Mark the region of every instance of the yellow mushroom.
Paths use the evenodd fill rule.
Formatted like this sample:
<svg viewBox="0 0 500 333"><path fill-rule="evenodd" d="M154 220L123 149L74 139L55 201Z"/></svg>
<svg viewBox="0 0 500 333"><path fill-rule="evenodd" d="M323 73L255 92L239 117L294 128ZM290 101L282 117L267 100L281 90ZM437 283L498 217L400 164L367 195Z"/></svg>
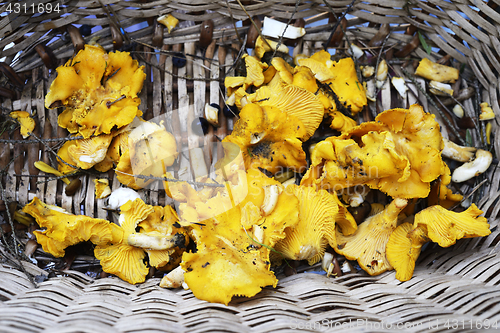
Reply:
<svg viewBox="0 0 500 333"><path fill-rule="evenodd" d="M122 279L132 284L144 282L146 276L149 270L144 262L145 257L148 252L151 266L162 266L170 261L170 255L175 252L175 247L186 247L186 233L173 226L176 222L175 217L171 218L169 210L165 211L163 207L155 207L147 205L139 198L124 204L120 208L120 216L119 221L123 235L121 238L111 243L101 244L95 247L94 253L105 272L116 275ZM140 230L136 231L138 225Z"/></svg>
<svg viewBox="0 0 500 333"><path fill-rule="evenodd" d="M123 52L107 53L100 47L87 45L77 55L63 66L57 68L58 75L51 85L50 90L45 99L45 106L48 108L56 106L56 102L60 101L67 109L58 117L58 124L72 133L78 132L86 138L103 133L110 134L112 129L126 126L137 116L142 114L138 107L140 100L137 96L141 89L145 76L143 66L139 67L138 62L130 57L129 53Z"/></svg>
<svg viewBox="0 0 500 333"><path fill-rule="evenodd" d="M35 122L31 117L29 113L25 111L14 111L9 114L9 116L17 121L20 125L20 131L23 138L25 139L29 137L29 133L33 132L33 131L35 127Z"/></svg>
<svg viewBox="0 0 500 333"><path fill-rule="evenodd" d="M41 228L47 228L43 231L34 231L38 243L41 244L44 251L58 257L64 257L66 247L88 240L97 245L107 244L115 241L121 239L123 233L118 226L105 220L92 218L82 215L74 215L67 212L63 209L59 207L45 204L35 197L30 203L23 208L23 212L34 217Z"/></svg>
<svg viewBox="0 0 500 333"><path fill-rule="evenodd" d="M295 260L307 260L310 265L322 260L327 244L335 244L335 232L336 218L339 211L339 207L335 199L331 194L324 190L316 191L314 188L294 185L290 185L286 189L287 192L292 194L298 198L299 202L299 222L295 227L290 227L285 230L286 238L276 244L275 249L282 254L285 258ZM348 229L356 229L356 224L346 223L346 220L337 219L337 222L341 228Z"/></svg>
<svg viewBox="0 0 500 333"><path fill-rule="evenodd" d="M435 63L424 57L420 62L415 72L416 75L421 76L425 78L439 82L449 82L453 83L458 79L459 75L459 70L451 67Z"/></svg>
<svg viewBox="0 0 500 333"><path fill-rule="evenodd" d="M387 244L386 251L387 258L390 264L396 271L396 278L400 281L407 281L411 279L415 267L415 263L421 251L422 245L429 241L425 228L421 227L413 228L412 223L405 222L398 226L394 232L390 236Z"/></svg>
<svg viewBox="0 0 500 333"><path fill-rule="evenodd" d="M281 193L274 209L269 215L263 216L259 208L262 204L265 198L263 187L267 185L282 186L277 182L255 170L248 173L249 194L246 200L211 218L202 221L202 224L191 224L190 232L197 245L197 253L184 253L181 266L184 271L184 280L197 298L211 302L217 302L227 304L235 295L251 297L256 294L265 286L271 285L276 286L277 280L270 268L269 252L276 242L285 237L284 229L288 226L292 227L298 222L297 198L285 192ZM183 218L181 214L181 224L190 222L182 222Z"/></svg>
<svg viewBox="0 0 500 333"><path fill-rule="evenodd" d="M456 243L457 239L465 238L480 237L490 235L489 225L486 218L480 216L483 212L477 208L473 203L466 211L459 213L450 211L439 205L431 206L421 211L415 215L414 228L421 227L426 227L428 238L443 247L448 247Z"/></svg>
<svg viewBox="0 0 500 333"><path fill-rule="evenodd" d="M111 190L109 186L109 180L107 179L94 179L95 189L95 195L97 199L103 199L107 197L111 194Z"/></svg>
<svg viewBox="0 0 500 333"><path fill-rule="evenodd" d="M407 206L407 200L396 198L381 212L376 215L370 217L359 225L355 233L349 236L345 236L340 232L336 232L336 243L333 247L337 253L344 255L348 260L357 260L361 268L371 275L377 275L393 268L388 261L386 255L386 247L390 236L397 227L399 213Z"/></svg>
<svg viewBox="0 0 500 333"><path fill-rule="evenodd" d="M68 154L71 159L70 163L72 163L82 169L89 169L104 160L106 156L108 148L113 138L112 134L105 134L87 139L75 140L73 145L68 145Z"/></svg>
<svg viewBox="0 0 500 333"><path fill-rule="evenodd" d="M305 153L302 149L302 141L298 138L302 138L306 135L305 127L300 120L289 114L285 113L274 107L266 106L261 107L256 104L250 103L245 106L240 112L240 117L235 124L232 134L226 137L222 142L230 142L239 146L243 155L245 165L247 169L256 168L262 168L274 173L284 167L296 170L306 167Z"/></svg>
<svg viewBox="0 0 500 333"><path fill-rule="evenodd" d="M158 18L157 21L167 27L169 35L171 33L174 28L178 25L179 21L179 20L172 15L170 14L166 14L168 15L163 15Z"/></svg>
<svg viewBox="0 0 500 333"><path fill-rule="evenodd" d="M266 52L274 51L277 49L278 52L282 52L283 53L288 54L288 48L285 44L280 44L280 46L278 49L278 43L269 39L265 39L265 41L259 36L258 36L255 43L255 54L260 60Z"/></svg>
<svg viewBox="0 0 500 333"><path fill-rule="evenodd" d="M177 157L177 151L175 138L164 127L162 123L158 124L150 122L143 122L139 126L132 130L128 136L128 148L120 157L116 170L117 179L123 184L134 189L139 189L144 187L154 181L153 179L143 179L139 177L143 176L162 177L168 166L172 165Z"/></svg>

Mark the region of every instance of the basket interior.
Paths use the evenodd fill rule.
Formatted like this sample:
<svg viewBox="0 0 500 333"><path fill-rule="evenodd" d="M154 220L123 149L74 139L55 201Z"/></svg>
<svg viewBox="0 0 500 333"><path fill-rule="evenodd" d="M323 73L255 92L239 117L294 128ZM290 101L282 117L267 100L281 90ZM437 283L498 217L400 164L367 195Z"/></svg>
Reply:
<svg viewBox="0 0 500 333"><path fill-rule="evenodd" d="M158 279L150 279L145 284L133 286L115 278L94 280L74 269L39 284L35 290L23 272L6 262L0 268L3 284L0 289L0 323L11 330L41 330L69 331L94 329L100 331L112 327L118 331L210 329L233 331L272 331L296 328L327 329L340 322L352 329L388 329L383 324L411 323L415 327L445 329L445 321L451 318L467 325L491 325L500 318L500 274L498 217L500 210L500 175L493 166L483 177L488 180L472 198L487 215L493 233L485 238L462 240L448 250L430 245L420 256L413 278L405 283L396 280L392 271L373 278L362 272L331 279L315 274L300 274L281 279L277 289L267 288L255 297L236 299L227 307L197 300L189 291L164 290L158 287ZM99 43L108 51L112 50L111 23L117 21L135 47L131 54L144 66L147 77L140 95L142 111L146 120L164 118L182 149L203 146L208 166L222 153L209 145L228 134L232 127L232 120L221 116L221 126L199 140L193 140L190 125L195 118L202 116L205 103L225 103L223 77L235 72L228 71L242 49L239 41L249 29L247 17L270 15L285 21L302 18L306 21L306 34L293 49L293 54L303 53L309 55L322 48L336 22L328 22L331 11L340 17L352 1L242 1L245 12L237 1L114 1L59 1L44 1L54 7L60 3L61 13L11 13L0 18L0 58L17 72L25 82L22 87L15 87L3 77L0 82L15 92L15 98L2 98L2 114L18 109L30 111L37 123L35 134L42 138L64 138L68 133L57 125L57 116L63 109L45 109L44 98L57 73L47 68L35 50L37 44L47 45L54 54L58 65L64 64L76 52L70 38L65 32L68 25L91 25L93 32L84 42L100 35ZM425 57L435 61L449 54L454 64L466 64L460 83L462 88L474 87L480 100L489 102L497 117L500 113L497 94L500 51L499 33L500 19L495 1L355 1L347 17L346 33L336 52L344 52L352 41L378 55L382 48L367 46L384 24L390 24L390 33L383 43L383 54L400 51L418 35L404 34L411 25L424 35L427 46L420 43L407 58L408 62ZM112 190L121 186L113 173L81 175L82 186L74 196L67 196L60 181L37 182L47 178L27 176L40 174L32 163L40 158L52 162L47 146L57 148L53 143L37 144L0 144L12 160L2 178L4 202L17 201L23 205L36 196L46 203L60 206L74 213L110 219L102 201L94 198L94 178L109 178ZM366 118L383 110L422 102L425 110L440 116L439 112L413 84L405 98L400 98L391 86L376 103L372 102L362 116ZM182 22L170 35L164 28L161 46L151 47L156 33L155 18L171 13ZM164 205L172 203L160 187L140 190L141 197L150 205ZM214 21L213 43L206 49L198 47L200 26L208 18ZM189 161L181 157L174 176L181 179L192 180ZM180 68L173 66L169 50L189 54L186 67ZM478 112L475 96L464 101L466 115L477 118ZM492 122L492 149L500 150L497 120ZM405 78L404 61L391 63L394 74ZM34 265L23 262L25 269L34 275L47 275ZM481 142L481 131L471 131L472 139L478 146ZM8 2L0 2L1 12L7 11ZM459 188L465 193L472 191L474 185ZM15 134L11 138L4 132L2 139L21 139ZM28 7L36 1L26 1Z"/></svg>

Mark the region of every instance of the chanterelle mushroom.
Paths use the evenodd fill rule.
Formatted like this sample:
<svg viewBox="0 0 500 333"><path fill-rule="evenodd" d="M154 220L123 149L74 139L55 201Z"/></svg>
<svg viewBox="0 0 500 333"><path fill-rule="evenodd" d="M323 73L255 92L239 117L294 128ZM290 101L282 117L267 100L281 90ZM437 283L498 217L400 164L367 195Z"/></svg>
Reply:
<svg viewBox="0 0 500 333"><path fill-rule="evenodd" d="M344 255L348 260L357 260L361 268L371 275L377 275L393 268L388 261L386 255L386 246L390 236L397 226L398 218L399 213L407 206L407 200L396 198L381 212L376 215L370 217L359 225L355 233L349 236L345 236L340 232L336 232L336 240L337 244L333 247L337 253Z"/></svg>
<svg viewBox="0 0 500 333"><path fill-rule="evenodd" d="M59 115L58 122L60 126L67 129L72 133L78 132L86 138L103 133L109 134L114 127L120 128L130 123L137 116L142 114L138 107L140 100L137 96L141 89L146 75L143 70L143 66L139 67L138 62L130 57L129 53L123 52L107 53L100 47L88 45L64 65L57 68L58 75L51 85L50 90L45 99L46 108L56 107L55 102L60 101L66 108L64 112Z"/></svg>
<svg viewBox="0 0 500 333"><path fill-rule="evenodd" d="M147 205L139 198L133 201L129 201L120 207L120 216L119 220L122 230L122 236L109 243L96 246L94 253L105 272L116 275L122 279L132 284L144 282L146 276L149 271L144 261L146 253L150 254L150 264L154 266L164 265L170 261L170 255L174 253L176 247L184 247L186 242L186 233L178 232L178 228L172 227L176 220L170 217L171 213L167 214L163 207L155 207ZM138 233L136 229L142 221L141 229ZM157 221L159 219L163 222Z"/></svg>
<svg viewBox="0 0 500 333"><path fill-rule="evenodd" d="M282 191L274 207L265 217L260 208L263 204L265 199L264 187L270 185L282 188L280 183L264 175L257 170L249 170L247 183L249 187L249 193L245 200L208 219L203 219L203 212L195 210L190 213L187 208L181 216L181 224L190 225L190 233L197 245L197 253L184 253L181 266L185 272L184 277L185 281L196 297L203 300L227 304L234 295L251 297L260 291L264 286L277 284L277 279L269 269L270 265L269 257L270 249L279 240L285 237L284 229L289 226L294 226L298 220L297 199L292 195ZM187 205L199 207L198 202L188 202ZM213 197L205 199L207 203L211 201ZM193 219L197 219L198 223L192 223ZM186 216L189 220L183 221Z"/></svg>
<svg viewBox="0 0 500 333"><path fill-rule="evenodd" d="M412 105L409 110L401 109L388 110L378 115L374 122L366 122L337 137L331 137L317 144L311 155L311 167L302 180L301 184L308 185L316 184L322 188L338 190L344 188L363 184L386 193L392 197L413 198L422 198L428 196L430 189L430 183L444 173L445 166L441 158L442 140L439 130L439 126L432 115L426 114L420 106Z"/></svg>
<svg viewBox="0 0 500 333"><path fill-rule="evenodd" d="M122 236L122 230L116 225L105 220L91 218L87 216L70 214L60 207L45 204L36 197L30 203L23 208L24 212L34 217L39 226L47 229L43 231L34 231L38 243L41 244L44 251L58 257L64 256L66 247L82 242L90 240L94 245L100 245L109 243Z"/></svg>
<svg viewBox="0 0 500 333"><path fill-rule="evenodd" d="M20 125L20 132L23 138L25 139L29 137L29 133L34 131L35 126L35 122L31 117L29 113L25 111L14 111L9 114L10 117L18 121Z"/></svg>
<svg viewBox="0 0 500 333"><path fill-rule="evenodd" d="M245 163L247 169L260 167L274 173L278 171L281 167L286 167L298 170L306 166L305 153L302 149L302 141L299 139L305 135L305 129L303 124L297 118L274 107L265 106L261 107L256 104L250 103L243 108L240 113L240 117L235 124L232 134L226 137L222 142L230 142L239 146L242 152Z"/></svg>
<svg viewBox="0 0 500 333"><path fill-rule="evenodd" d="M411 223L405 222L397 227L395 231L390 236L387 244L386 251L387 258L390 264L396 271L396 278L400 281L407 281L411 279L415 266L415 262L420 254L422 245L429 241L425 228L420 227L414 228Z"/></svg>
<svg viewBox="0 0 500 333"><path fill-rule="evenodd" d="M316 263L323 257L327 244L335 244L335 228L336 222L347 234L351 234L356 230L357 226L344 219L336 220L339 208L333 195L324 190L316 191L314 188L294 185L291 185L286 188L287 193L291 193L297 197L299 201L299 223L293 227L288 227L285 231L287 237L276 244L275 249L288 259L299 260L307 260L310 265Z"/></svg>
<svg viewBox="0 0 500 333"><path fill-rule="evenodd" d="M130 132L128 136L128 148L120 157L116 170L117 179L123 184L134 189L141 189L154 181L151 179L143 179L134 175L160 177L166 172L166 168L173 164L178 155L175 139L172 134L166 131L162 123L158 124L150 122L144 122Z"/></svg>

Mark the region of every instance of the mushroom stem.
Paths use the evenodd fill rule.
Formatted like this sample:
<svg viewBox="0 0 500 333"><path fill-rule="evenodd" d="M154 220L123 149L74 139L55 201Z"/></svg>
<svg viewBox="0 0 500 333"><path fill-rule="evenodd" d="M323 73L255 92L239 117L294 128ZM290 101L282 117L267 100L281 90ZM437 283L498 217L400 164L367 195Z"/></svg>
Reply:
<svg viewBox="0 0 500 333"><path fill-rule="evenodd" d="M474 147L466 147L458 145L453 142L443 138L444 144L444 148L442 151L442 155L448 158L458 161L463 162L467 162L472 160L477 149Z"/></svg>
<svg viewBox="0 0 500 333"><path fill-rule="evenodd" d="M453 182L458 183L463 182L472 178L484 172L488 169L492 162L493 158L491 153L487 151L481 149L476 152L476 157L473 161L466 163L459 167L453 172L452 179Z"/></svg>
<svg viewBox="0 0 500 333"><path fill-rule="evenodd" d="M179 288L184 282L184 275L185 271L179 266L173 270L163 277L160 283L160 287L167 288Z"/></svg>
<svg viewBox="0 0 500 333"><path fill-rule="evenodd" d="M152 250L166 250L176 246L176 245L184 242L186 240L182 234L166 235L162 235L155 232L154 234L150 233L133 233L128 236L127 243L132 246Z"/></svg>
<svg viewBox="0 0 500 333"><path fill-rule="evenodd" d="M279 195L279 189L277 185L269 185L264 187L264 191L265 195L263 203L261 207L262 213L263 211L264 216L271 214L275 207L277 203Z"/></svg>

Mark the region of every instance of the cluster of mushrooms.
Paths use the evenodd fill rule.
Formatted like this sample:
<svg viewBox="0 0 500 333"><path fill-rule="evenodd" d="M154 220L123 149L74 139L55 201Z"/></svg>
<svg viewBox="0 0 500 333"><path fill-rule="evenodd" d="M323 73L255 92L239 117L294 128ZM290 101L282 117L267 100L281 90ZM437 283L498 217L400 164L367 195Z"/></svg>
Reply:
<svg viewBox="0 0 500 333"><path fill-rule="evenodd" d="M71 60L57 70L58 74L46 98L46 107L66 106L65 111L59 115L59 126L82 138L66 142L59 150L58 174L69 175L80 169L94 169L103 172L115 167L116 177L125 186L112 193L109 201L119 212L118 223L68 213L61 208L45 204L36 198L23 208L23 212L34 217L41 229L34 233L45 251L60 258L68 246L84 241L92 241L96 258L100 260L103 270L131 283L143 282L148 272L148 265L169 273L164 276L160 286L189 288L198 299L228 304L234 296L253 296L266 286L276 286L278 281L270 267L285 260L307 260L310 265L321 261L328 245L349 260L357 260L361 268L373 276L395 268L397 280L410 280L423 243L434 242L444 247L452 246L458 239L489 235L490 229L486 219L474 204L460 214L447 209L463 198L447 187L451 181L450 170L442 158L445 145L434 117L417 104L405 109L388 110L379 114L374 121L357 124L353 118L367 103L365 85L359 81L352 57L333 60L328 52L320 51L311 56L296 56L294 67L278 56L265 63L262 59L266 53L287 52L282 45L258 37L253 55L243 55L246 73L225 79L229 106L236 106L240 112L232 133L223 139L224 155L215 165L215 174L196 177L196 185L186 181L164 181L165 193L176 201L176 208L146 205L132 189L142 189L154 180L140 175L173 178L167 169L178 158L174 137L161 125L141 120L138 97L145 75L142 67L125 52L106 53L101 47L88 45ZM348 208L359 206L369 191L379 191L394 199L386 206L373 204L371 216L358 225ZM307 153L302 148L325 120L337 134L316 142ZM100 199L111 193L105 180L96 180L96 195ZM415 212L418 199L427 199L428 208ZM470 160L475 153L468 151Z"/></svg>

